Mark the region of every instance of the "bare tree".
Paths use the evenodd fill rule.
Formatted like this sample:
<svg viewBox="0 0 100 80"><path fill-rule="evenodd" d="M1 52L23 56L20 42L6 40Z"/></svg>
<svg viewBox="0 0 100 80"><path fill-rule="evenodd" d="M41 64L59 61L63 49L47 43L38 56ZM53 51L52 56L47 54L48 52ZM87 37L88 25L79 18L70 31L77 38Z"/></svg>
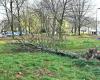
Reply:
<svg viewBox="0 0 100 80"><path fill-rule="evenodd" d="M78 29L78 35L80 35L80 30L81 28L84 24L84 22L87 18L87 14L88 14L91 7L90 2L90 0L74 0L70 3L69 7L70 5L69 11L70 9L69 14L66 14L70 16L68 17L70 17L72 22L73 22L75 31L75 34Z"/></svg>
<svg viewBox="0 0 100 80"><path fill-rule="evenodd" d="M24 3L26 0L15 0L16 7L17 13L18 25L19 23L18 29L20 33L20 37L22 35L22 31L20 19L20 14L21 8Z"/></svg>
<svg viewBox="0 0 100 80"><path fill-rule="evenodd" d="M12 33L12 37L14 38L14 34L13 25L13 0L0 0L0 4L4 7L6 14L6 15L8 22L8 26L10 24L11 29ZM10 7L8 8L7 4L8 5L9 3Z"/></svg>
<svg viewBox="0 0 100 80"><path fill-rule="evenodd" d="M67 13L68 5L71 1L72 0L54 0L56 1L52 0L43 0L41 3L43 9L47 11L49 13L49 17L52 17L53 19L53 28L52 26L53 30L54 30L55 30L55 25L57 22L58 26L58 30L57 31L59 35L59 39L62 39L62 28L63 22L65 18L65 14ZM53 32L54 35L54 31Z"/></svg>

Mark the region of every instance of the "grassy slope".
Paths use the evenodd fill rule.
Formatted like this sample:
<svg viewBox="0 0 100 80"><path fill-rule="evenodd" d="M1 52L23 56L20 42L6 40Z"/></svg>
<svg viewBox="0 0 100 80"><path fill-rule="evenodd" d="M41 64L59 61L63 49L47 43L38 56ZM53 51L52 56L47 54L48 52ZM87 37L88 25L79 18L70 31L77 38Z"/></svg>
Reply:
<svg viewBox="0 0 100 80"><path fill-rule="evenodd" d="M60 49L68 51L71 51L79 53L83 53L87 51L87 49L92 48L98 47L99 50L100 48L100 40L97 40L95 37L91 36L85 36L87 37L81 36L82 37L76 36L69 36L66 38L68 39L61 42L58 43L60 44L56 44L56 46L59 50Z"/></svg>
<svg viewBox="0 0 100 80"><path fill-rule="evenodd" d="M97 47L95 46L100 47L100 40L98 40L94 37L83 37L71 36L72 37L68 37L66 41L61 42L61 46L62 47L58 46L63 49L68 49L72 50L73 48L73 50L78 49L85 49L93 47Z"/></svg>
<svg viewBox="0 0 100 80"><path fill-rule="evenodd" d="M97 65L96 63L98 62L91 62L90 64L86 63L82 63L78 60L75 60L67 58L54 55L52 55L45 53L40 53L36 52L38 53L20 53L13 55L15 54L1 54L0 57L0 80L17 80L15 79L22 80L100 80L100 76L99 78L100 72L97 71L100 71L99 64L100 66L99 62ZM22 74L18 75L19 71Z"/></svg>
<svg viewBox="0 0 100 80"><path fill-rule="evenodd" d="M86 36L81 35L83 36L67 36L65 40L61 41L58 41L52 42L56 44L55 45L54 47L54 44L53 44L54 48L62 50L70 51L79 52L80 53L81 52L82 53L87 50L87 49L92 48L98 47L99 50L100 46L100 40L98 40L96 36L90 36L84 35ZM48 43L44 42L42 43L46 44ZM51 45L51 43L48 44Z"/></svg>
<svg viewBox="0 0 100 80"><path fill-rule="evenodd" d="M54 48L62 49L62 50L73 50L73 51L77 51L77 50L84 50L84 49L88 49L88 48L97 47L100 48L100 40L97 40L97 38L93 36L67 36L67 40L61 41L61 42L57 41L55 42L55 47ZM5 46L6 46L7 50L9 48L10 49L9 45L4 45L5 43L3 40L2 41L0 41L0 44L1 46L0 47L1 50L2 48L5 49ZM2 51L0 50L0 52ZM9 41L9 40L8 41ZM10 40L11 41L11 40ZM7 42L7 41L6 42ZM46 44L46 43L45 43ZM50 44L51 44L51 43ZM4 45L4 46L3 45ZM11 45L10 45L11 46Z"/></svg>
<svg viewBox="0 0 100 80"><path fill-rule="evenodd" d="M31 53L25 52L27 53L20 52L20 53L12 51L12 48L16 48L16 46L14 46L6 44L6 42L2 41L0 41L0 80L100 80L100 62L96 61L91 61L87 62L83 60L80 60L70 59L66 57L62 57L55 55L46 53L36 52ZM71 37L67 39L69 40L61 43L63 43L63 47L61 44L61 48L70 49L74 50L77 49L78 51L79 47L81 49L85 49L90 47L94 47L96 45L99 46L100 41L94 40L96 39L86 38L81 38ZM87 46L90 45L92 46ZM93 43L94 45L92 45ZM21 74L18 74L19 73Z"/></svg>

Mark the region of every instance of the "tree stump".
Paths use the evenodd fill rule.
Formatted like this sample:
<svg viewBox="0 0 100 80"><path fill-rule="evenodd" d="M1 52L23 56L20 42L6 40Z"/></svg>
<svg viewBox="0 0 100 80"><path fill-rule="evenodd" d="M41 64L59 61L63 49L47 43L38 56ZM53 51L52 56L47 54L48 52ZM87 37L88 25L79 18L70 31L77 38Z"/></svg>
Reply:
<svg viewBox="0 0 100 80"><path fill-rule="evenodd" d="M84 57L88 60L91 59L95 58L95 54L97 53L97 49L95 48L90 48L87 53L86 53Z"/></svg>

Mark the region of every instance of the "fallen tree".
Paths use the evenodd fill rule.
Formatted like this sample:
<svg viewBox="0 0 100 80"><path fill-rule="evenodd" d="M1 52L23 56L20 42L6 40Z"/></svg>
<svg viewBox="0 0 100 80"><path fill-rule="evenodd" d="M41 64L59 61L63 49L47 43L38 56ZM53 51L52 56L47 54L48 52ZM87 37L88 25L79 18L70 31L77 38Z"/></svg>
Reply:
<svg viewBox="0 0 100 80"><path fill-rule="evenodd" d="M100 51L98 50L96 49L98 48L90 48L86 54L82 56L88 60L92 59L96 59L100 60Z"/></svg>
<svg viewBox="0 0 100 80"><path fill-rule="evenodd" d="M16 50L22 49L21 50L30 52L39 51L47 52L47 53L59 55L65 57L69 57L73 59L86 59L84 60L96 59L100 60L100 51L99 51L95 48L91 48L85 53L87 54L83 54L81 55L77 53L64 51L62 50L55 49L46 47L47 46L36 45L29 43L23 43L25 44L19 43L12 43L14 44L18 45L17 44L21 46Z"/></svg>
<svg viewBox="0 0 100 80"><path fill-rule="evenodd" d="M47 52L47 53L59 55L64 57L68 57L77 59L81 57L80 55L76 53L68 52L61 50L59 50L51 48L45 47L47 46L36 45L28 43L23 43L25 44L19 43L14 43L12 44L19 45L19 47L15 49L18 51L26 51L30 52L39 51Z"/></svg>

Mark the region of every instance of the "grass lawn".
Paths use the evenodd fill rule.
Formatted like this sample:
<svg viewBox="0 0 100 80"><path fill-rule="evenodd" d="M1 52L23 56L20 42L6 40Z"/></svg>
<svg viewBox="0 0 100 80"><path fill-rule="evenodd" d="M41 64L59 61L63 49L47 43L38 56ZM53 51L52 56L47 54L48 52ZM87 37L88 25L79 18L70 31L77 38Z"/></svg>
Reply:
<svg viewBox="0 0 100 80"><path fill-rule="evenodd" d="M100 80L100 75L99 77L100 73L100 63L96 61L91 61L87 62L83 60L69 59L71 58L63 57L51 54L39 52L35 52L33 53L26 53L10 54L0 54L0 80Z"/></svg>
<svg viewBox="0 0 100 80"><path fill-rule="evenodd" d="M0 80L100 80L100 62L96 60L93 60L87 61L80 59L72 59L67 57L63 57L52 54L47 53L43 52L35 52L29 53L31 52L24 52L16 51L12 50L19 46L8 44L4 41L0 41ZM58 48L62 49L75 51L76 50L86 49L97 46L99 47L100 45L100 41L95 39L96 38L89 37L91 38L68 37L69 38L65 41L61 42L61 46L57 45Z"/></svg>
<svg viewBox="0 0 100 80"><path fill-rule="evenodd" d="M68 52L68 50L71 51L77 51L75 52L81 51L88 50L86 49L98 47L99 50L100 46L100 40L97 39L96 36L67 36L66 38L68 39L58 42L60 41L52 42L55 43L54 49L55 48L63 50L67 50ZM4 44L6 43L5 42L6 40L6 42L9 42L9 38L8 41L6 39L5 41L2 40L0 41L0 45ZM45 42L41 43L44 44L48 44ZM7 47L7 45L6 45L4 45L4 47L5 49L5 46L6 46ZM52 44L50 43L49 43L50 45ZM11 39L10 41L12 41ZM10 48L9 45L8 46ZM35 42L36 42L36 41L35 40ZM10 44L10 46L11 46L11 45ZM3 45L2 47L3 48ZM1 51L1 50L0 49L0 51ZM1 48L1 47L0 47L0 48Z"/></svg>
<svg viewBox="0 0 100 80"><path fill-rule="evenodd" d="M81 36L69 36L66 38L68 39L61 42L60 41L58 45L58 43L56 44L56 48L69 51L74 51L75 52L82 53L86 51L86 50L90 48L95 48L96 46L99 50L100 48L100 39L99 41L96 37L92 36L85 36L87 37L83 36L79 37Z"/></svg>
<svg viewBox="0 0 100 80"><path fill-rule="evenodd" d="M78 49L87 49L93 47L99 47L100 49L100 40L97 40L97 39L93 37L89 37L87 38L88 37L83 37L71 36L72 37L68 37L67 40L66 40L62 42L61 43L61 47L59 48L65 49L69 49L70 50L75 49L73 50Z"/></svg>
<svg viewBox="0 0 100 80"><path fill-rule="evenodd" d="M67 50L77 52L84 51L85 49L85 51L90 48L96 48L96 46L99 50L100 46L100 40L96 38L98 37L94 36L90 36L84 35L86 36L81 35L83 36L67 36L65 40L59 41L54 41L52 42L54 43L50 42L52 43L48 43L48 44L52 46L52 44L53 44L54 47L54 48L62 50L64 50L69 51ZM43 41L45 42L41 43L46 45L47 43L48 42ZM54 45L54 44L55 44L56 45Z"/></svg>

